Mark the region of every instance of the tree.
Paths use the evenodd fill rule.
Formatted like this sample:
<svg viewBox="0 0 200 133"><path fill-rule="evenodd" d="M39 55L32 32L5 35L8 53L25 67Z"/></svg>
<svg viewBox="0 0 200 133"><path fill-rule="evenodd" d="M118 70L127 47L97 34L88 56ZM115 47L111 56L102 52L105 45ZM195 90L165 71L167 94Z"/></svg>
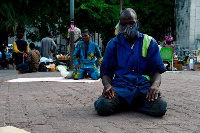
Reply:
<svg viewBox="0 0 200 133"><path fill-rule="evenodd" d="M170 31L166 31L166 30L168 27L172 27L172 29L171 34L174 35L173 29L174 27L174 0L160 0L162 1L154 0L139 0L141 1L135 0L129 0L131 1L126 1L126 3L124 3L124 8L128 8L127 7L133 8L136 12L139 20L140 26L140 31L144 33L148 34L152 36L156 39L158 40L163 37L164 37L165 34L169 34ZM130 4L130 3L134 3L135 4Z"/></svg>
<svg viewBox="0 0 200 133"><path fill-rule="evenodd" d="M7 40L8 34L15 35L18 29L19 31L24 30L24 25L28 23L28 21L26 21L26 16L24 12L24 6L14 6L17 5L25 5L27 4L26 1L19 1L5 0L1 0L0 3L0 23L1 21L0 30L0 40L1 44L6 44L7 42Z"/></svg>
<svg viewBox="0 0 200 133"><path fill-rule="evenodd" d="M48 31L52 31L55 33L59 32L58 31L58 23L66 23L68 20L66 16L67 12L66 6L64 5L68 5L68 0L61 2L57 0L45 0L41 1L29 0L14 0L16 1L8 0L1 0L0 3L0 23L1 21L0 30L3 31L8 31L12 35L16 35L17 32L22 32L26 29L28 33L26 36L34 41L37 41L46 36ZM58 22L58 20L63 20L62 22Z"/></svg>
<svg viewBox="0 0 200 133"><path fill-rule="evenodd" d="M37 1L29 0L29 5L33 6L32 7L27 15L30 16L31 16L31 24L27 25L30 29L34 28L36 30L30 31L29 30L28 36L34 41L38 41L40 40L48 34L46 33L52 31L55 35L59 34L60 30L61 32L63 28L69 21L69 13L68 8L69 10L69 4L67 0L61 2L58 0L49 0Z"/></svg>
<svg viewBox="0 0 200 133"><path fill-rule="evenodd" d="M106 1L93 0L87 1L89 0L78 0L76 1L75 10L75 22L77 19L77 25L83 29L87 28L92 32L97 32L101 34L101 37L103 41L104 47L110 39L115 36L114 33L114 28L115 26L118 22L119 18L119 14L120 10L119 1L115 0L110 0L108 4Z"/></svg>
<svg viewBox="0 0 200 133"><path fill-rule="evenodd" d="M14 35L18 30L22 30L26 29L27 33L27 38L29 38L33 41L39 41L45 36L48 31L51 31L55 34L61 34L65 37L70 24L70 4L68 0L63 0L62 2L58 0L44 0L40 1L30 0L0 0L0 31L10 33L8 34ZM75 0L75 22L77 26L82 30L86 28L92 32L96 32L100 33L105 47L107 43L114 35L114 29L119 20L120 8L120 0ZM173 26L174 8L174 0L164 0L160 1L152 0L123 0L123 9L129 7L134 9L137 13L139 19L140 27L140 32L146 33L158 39L166 33L165 29L170 26Z"/></svg>
<svg viewBox="0 0 200 133"><path fill-rule="evenodd" d="M113 37L114 37L114 28L116 24L117 24L119 20L120 8L120 0L106 0L102 1L92 0L78 0L76 1L75 10L75 22L76 20L80 23L77 24L82 28L85 27L89 29L93 32L95 31L101 34L103 40L103 44L106 46L107 42ZM137 13L139 21L140 26L139 30L144 33L148 34L152 36L157 40L158 40L163 37L164 37L165 34L169 34L169 32L173 35L173 28L170 32L165 30L169 27L172 27L172 29L174 25L174 0L164 0L160 1L152 0L124 0L123 3L123 9L128 8L133 8Z"/></svg>

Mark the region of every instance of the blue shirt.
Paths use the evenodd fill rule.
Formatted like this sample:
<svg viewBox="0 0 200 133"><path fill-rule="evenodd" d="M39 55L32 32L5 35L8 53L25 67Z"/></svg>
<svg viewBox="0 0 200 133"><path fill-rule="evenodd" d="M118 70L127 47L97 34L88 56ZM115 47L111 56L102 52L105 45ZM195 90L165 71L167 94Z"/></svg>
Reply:
<svg viewBox="0 0 200 133"><path fill-rule="evenodd" d="M151 85L150 81L148 81L146 77L145 77L141 75L146 75L150 76L156 73L157 72L162 73L166 71L162 59L160 55L158 46L156 41L152 37L149 47L147 51L147 57L143 57L142 54L142 50L144 34L138 32L137 34L137 38L133 47L131 48L129 44L125 38L122 34L118 34L116 37L109 41L108 45L107 45L104 58L100 69L100 74L101 78L104 75L108 75L113 79L112 81L112 85L115 90L116 94L117 93L126 99L130 105L137 92L140 92L146 94L148 89Z"/></svg>
<svg viewBox="0 0 200 133"><path fill-rule="evenodd" d="M8 52L10 53L5 53L6 57L6 59L11 59L12 57L12 53Z"/></svg>
<svg viewBox="0 0 200 133"><path fill-rule="evenodd" d="M97 43L89 41L91 42L87 45L82 41L79 41L74 51L73 56L73 62L75 66L80 65L81 65L81 68L94 68L97 66L95 65L100 65L102 61L102 56Z"/></svg>

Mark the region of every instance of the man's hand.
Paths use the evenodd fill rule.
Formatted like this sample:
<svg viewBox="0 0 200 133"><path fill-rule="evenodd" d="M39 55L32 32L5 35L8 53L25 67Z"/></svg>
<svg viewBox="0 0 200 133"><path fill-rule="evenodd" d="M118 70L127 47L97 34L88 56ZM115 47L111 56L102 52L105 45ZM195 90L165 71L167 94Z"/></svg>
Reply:
<svg viewBox="0 0 200 133"><path fill-rule="evenodd" d="M160 73L156 72L156 73L150 76L152 85L148 90L147 92L146 99L148 99L148 101L153 101L158 99L158 97L161 97L161 93L159 89L159 87L161 83L161 77Z"/></svg>
<svg viewBox="0 0 200 133"><path fill-rule="evenodd" d="M115 94L114 88L110 85L105 87L104 88L102 95L106 98L110 99L114 98L114 92Z"/></svg>
<svg viewBox="0 0 200 133"><path fill-rule="evenodd" d="M74 67L76 68L74 69L79 70L81 67L81 65L78 65Z"/></svg>
<svg viewBox="0 0 200 133"><path fill-rule="evenodd" d="M158 87L156 86L151 86L148 90L147 92L146 99L148 99L148 101L153 101L158 99L158 97L161 97L161 93Z"/></svg>
<svg viewBox="0 0 200 133"><path fill-rule="evenodd" d="M24 57L25 57L29 56L27 54L23 52Z"/></svg>

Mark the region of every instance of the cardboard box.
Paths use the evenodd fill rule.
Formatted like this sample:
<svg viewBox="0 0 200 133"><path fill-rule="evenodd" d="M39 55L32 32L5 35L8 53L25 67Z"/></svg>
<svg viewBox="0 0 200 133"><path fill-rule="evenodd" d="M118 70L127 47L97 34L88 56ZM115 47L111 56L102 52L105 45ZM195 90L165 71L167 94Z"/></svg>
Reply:
<svg viewBox="0 0 200 133"><path fill-rule="evenodd" d="M200 64L194 64L194 68L196 71L200 71Z"/></svg>
<svg viewBox="0 0 200 133"><path fill-rule="evenodd" d="M182 71L182 64L173 64L173 67L177 68L179 71Z"/></svg>
<svg viewBox="0 0 200 133"><path fill-rule="evenodd" d="M174 64L178 64L178 60L174 60L173 62Z"/></svg>

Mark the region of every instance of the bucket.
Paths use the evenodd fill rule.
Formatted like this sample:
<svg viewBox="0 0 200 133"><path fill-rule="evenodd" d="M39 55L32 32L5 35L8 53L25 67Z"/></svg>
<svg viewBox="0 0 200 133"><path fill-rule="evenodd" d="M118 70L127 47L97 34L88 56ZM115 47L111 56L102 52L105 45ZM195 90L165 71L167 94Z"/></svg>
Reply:
<svg viewBox="0 0 200 133"><path fill-rule="evenodd" d="M50 71L55 71L55 66L51 66L53 67L50 67Z"/></svg>

